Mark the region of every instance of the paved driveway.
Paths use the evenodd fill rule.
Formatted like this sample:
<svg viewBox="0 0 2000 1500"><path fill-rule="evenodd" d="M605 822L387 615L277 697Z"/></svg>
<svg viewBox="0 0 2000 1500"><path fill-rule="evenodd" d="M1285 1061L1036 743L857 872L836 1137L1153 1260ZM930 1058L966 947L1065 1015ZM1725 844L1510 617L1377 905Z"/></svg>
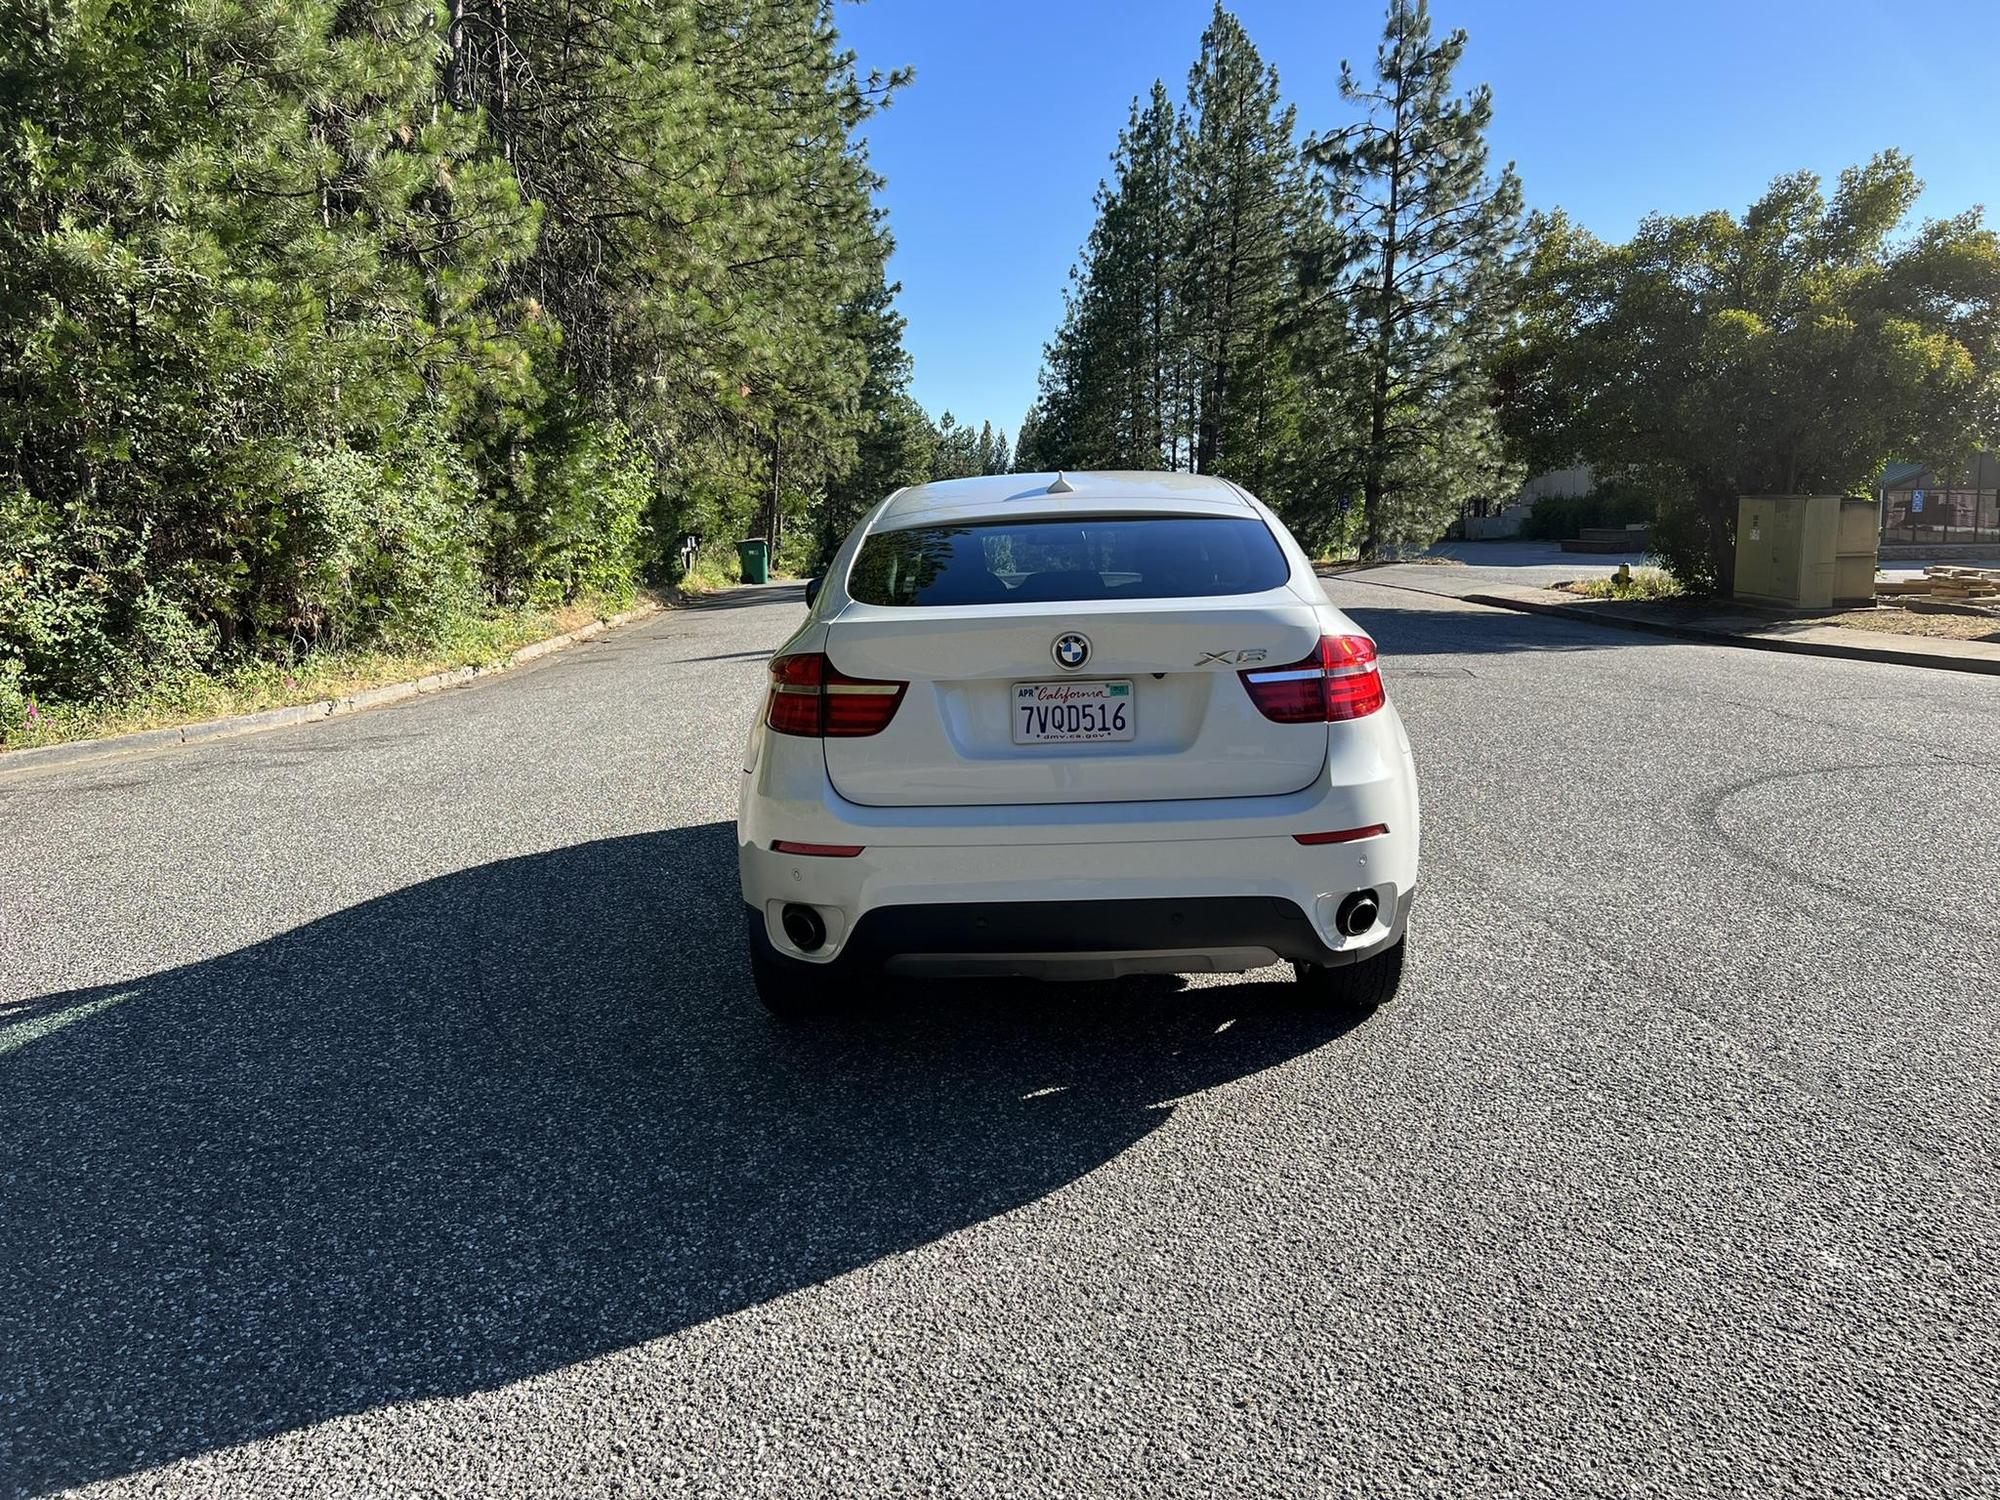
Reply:
<svg viewBox="0 0 2000 1500"><path fill-rule="evenodd" d="M1656 565L1647 554L1575 554L1563 552L1558 543L1505 541L1481 543L1443 543L1429 550L1426 561L1373 567L1349 577L1457 597L1498 587L1545 588L1562 581L1610 575L1622 563L1635 567Z"/></svg>
<svg viewBox="0 0 2000 1500"><path fill-rule="evenodd" d="M1353 1030L1301 1003L1283 974L1086 987L936 986L895 991L851 1022L791 1033L767 1026L745 987L731 854L738 739L799 596L778 587L662 618L472 689L327 724L75 770L0 777L0 1494L102 1482L105 1495L701 1494L1992 1495L2000 1388L1999 752L1986 680L1671 643L1339 580L1328 587L1379 639L1425 775L1427 870L1405 998Z"/></svg>

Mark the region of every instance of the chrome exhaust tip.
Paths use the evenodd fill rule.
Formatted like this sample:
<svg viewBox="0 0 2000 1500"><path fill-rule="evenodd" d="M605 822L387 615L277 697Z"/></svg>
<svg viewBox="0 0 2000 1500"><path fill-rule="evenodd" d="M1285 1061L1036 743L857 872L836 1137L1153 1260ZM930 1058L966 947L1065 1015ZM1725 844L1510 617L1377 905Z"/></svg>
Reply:
<svg viewBox="0 0 2000 1500"><path fill-rule="evenodd" d="M814 908L808 905L794 903L785 905L781 912L781 926L786 936L799 951L809 953L818 951L826 942L827 934L824 920Z"/></svg>
<svg viewBox="0 0 2000 1500"><path fill-rule="evenodd" d="M1352 892L1342 900L1336 912L1335 923L1337 929L1343 936L1356 937L1375 927L1379 914L1379 901L1372 889Z"/></svg>

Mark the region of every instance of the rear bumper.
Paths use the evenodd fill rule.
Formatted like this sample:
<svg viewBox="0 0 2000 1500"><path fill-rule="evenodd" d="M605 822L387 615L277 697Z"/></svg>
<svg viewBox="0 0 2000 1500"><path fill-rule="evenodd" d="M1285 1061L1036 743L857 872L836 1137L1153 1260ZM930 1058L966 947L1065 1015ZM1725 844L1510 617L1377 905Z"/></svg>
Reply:
<svg viewBox="0 0 2000 1500"><path fill-rule="evenodd" d="M1330 948L1304 910L1284 898L1248 896L1093 900L1069 902L930 903L881 907L862 914L841 949L841 963L923 973L1010 975L1035 978L1110 978L1129 973L1246 969L1280 960L1334 967L1368 958L1403 938L1414 893L1406 890L1382 927L1364 947ZM765 912L751 906L745 910L754 941L769 937Z"/></svg>
<svg viewBox="0 0 2000 1500"><path fill-rule="evenodd" d="M1173 972L1243 969L1282 959L1333 966L1367 956L1396 941L1417 879L1419 839L1416 775L1400 725L1389 710L1372 723L1365 748L1300 792L1277 796L1176 801L913 808L866 807L840 798L798 748L785 746L793 770L765 755L748 776L738 830L742 893L775 956L811 963L836 962L848 949L900 969L906 960L1008 954L1007 973L1159 968L1141 959L1171 955ZM1373 928L1350 937L1339 932L1333 915L1345 895L1372 890L1381 914ZM790 904L811 905L825 926L825 943L808 953L786 938L781 915ZM1377 826L1387 833L1343 843L1300 844L1294 836ZM778 841L859 848L853 857L802 856L773 848Z"/></svg>

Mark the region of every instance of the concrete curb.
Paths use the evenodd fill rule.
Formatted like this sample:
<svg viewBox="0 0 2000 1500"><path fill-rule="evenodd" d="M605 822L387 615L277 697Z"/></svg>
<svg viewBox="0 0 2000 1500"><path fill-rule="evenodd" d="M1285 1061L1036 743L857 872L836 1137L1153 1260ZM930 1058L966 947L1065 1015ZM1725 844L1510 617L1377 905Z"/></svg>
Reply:
<svg viewBox="0 0 2000 1500"><path fill-rule="evenodd" d="M1942 648L1931 651L1790 636L1754 635L1686 623L1648 619L1510 593L1470 593L1460 597L1467 603L1525 613L1545 615L1709 644L1789 654L1798 654L2000 676L2000 655L1967 655Z"/></svg>
<svg viewBox="0 0 2000 1500"><path fill-rule="evenodd" d="M590 622L573 631L527 644L495 664L464 666L340 697L168 728L0 753L0 775L17 770L70 766L134 752L209 742L327 719L429 695L491 677L663 611L663 604L647 603L611 617Z"/></svg>

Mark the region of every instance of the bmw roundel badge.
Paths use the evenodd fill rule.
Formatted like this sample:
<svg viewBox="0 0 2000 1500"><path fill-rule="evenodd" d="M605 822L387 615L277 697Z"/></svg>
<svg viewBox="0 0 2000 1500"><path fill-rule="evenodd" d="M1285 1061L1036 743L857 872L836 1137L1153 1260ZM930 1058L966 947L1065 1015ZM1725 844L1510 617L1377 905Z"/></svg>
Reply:
<svg viewBox="0 0 2000 1500"><path fill-rule="evenodd" d="M1066 670L1077 670L1084 666L1090 656L1091 644L1087 637L1079 633L1069 632L1057 637L1051 646L1051 656L1058 666Z"/></svg>

